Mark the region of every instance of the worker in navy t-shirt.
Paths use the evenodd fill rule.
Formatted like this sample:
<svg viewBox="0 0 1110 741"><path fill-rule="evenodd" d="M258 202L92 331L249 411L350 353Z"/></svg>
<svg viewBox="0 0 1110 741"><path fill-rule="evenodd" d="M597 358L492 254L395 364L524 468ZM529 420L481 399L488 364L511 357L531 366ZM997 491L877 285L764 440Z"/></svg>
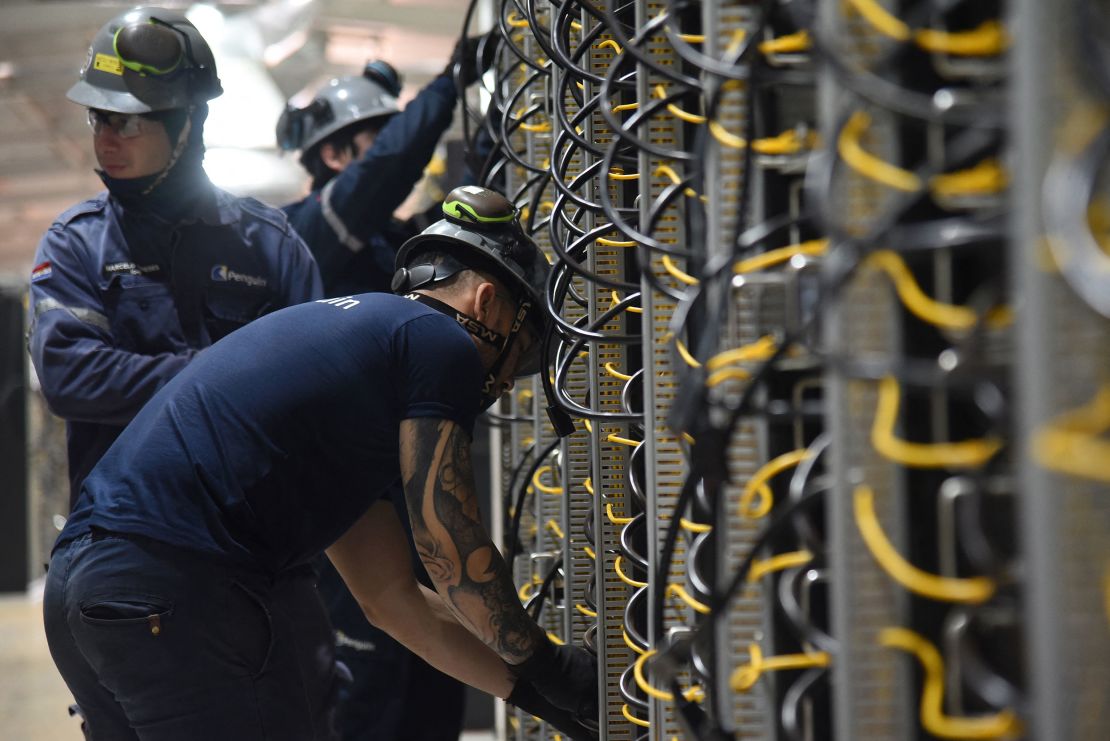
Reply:
<svg viewBox="0 0 1110 741"><path fill-rule="evenodd" d="M597 659L582 647L554 646L520 605L506 565L481 523L468 450L476 416L519 376L537 372L546 259L517 226L513 205L494 191L468 186L449 193L441 220L401 247L393 295L375 293L321 300L275 312L231 334L194 360L149 402L90 473L52 555L43 607L52 657L86 715L90 739L333 740L334 647L327 618L313 587L308 561L325 550L370 620L437 668L547 720L572 738L596 738ZM404 530L393 506L381 495L400 478L417 550L437 590L420 586L413 577Z"/></svg>

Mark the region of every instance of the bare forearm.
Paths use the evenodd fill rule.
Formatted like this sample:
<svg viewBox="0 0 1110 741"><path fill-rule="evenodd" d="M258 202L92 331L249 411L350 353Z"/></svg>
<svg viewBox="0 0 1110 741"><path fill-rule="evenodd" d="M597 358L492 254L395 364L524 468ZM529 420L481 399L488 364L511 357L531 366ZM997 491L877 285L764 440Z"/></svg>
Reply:
<svg viewBox="0 0 1110 741"><path fill-rule="evenodd" d="M458 622L444 606L438 594L420 586L426 606L422 609L414 605L385 614L379 612L374 615L375 622L411 651L441 671L459 680L495 696L505 699L510 694L515 680L499 656L480 641Z"/></svg>

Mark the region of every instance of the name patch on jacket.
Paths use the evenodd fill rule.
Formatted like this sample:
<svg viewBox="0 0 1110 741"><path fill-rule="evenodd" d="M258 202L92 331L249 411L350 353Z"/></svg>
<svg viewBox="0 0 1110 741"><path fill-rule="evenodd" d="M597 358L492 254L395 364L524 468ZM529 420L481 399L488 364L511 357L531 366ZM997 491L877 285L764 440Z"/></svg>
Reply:
<svg viewBox="0 0 1110 741"><path fill-rule="evenodd" d="M105 263L102 269L105 276L110 276L118 274L145 275L160 272L161 268L158 264L140 265L132 262L122 261L121 262Z"/></svg>
<svg viewBox="0 0 1110 741"><path fill-rule="evenodd" d="M41 263L33 268L30 279L32 283L48 278L52 273L52 269L51 262L47 261Z"/></svg>
<svg viewBox="0 0 1110 741"><path fill-rule="evenodd" d="M217 282L236 282L255 287L265 287L268 281L263 277L244 274L235 271L225 265L213 265L211 272L211 280Z"/></svg>

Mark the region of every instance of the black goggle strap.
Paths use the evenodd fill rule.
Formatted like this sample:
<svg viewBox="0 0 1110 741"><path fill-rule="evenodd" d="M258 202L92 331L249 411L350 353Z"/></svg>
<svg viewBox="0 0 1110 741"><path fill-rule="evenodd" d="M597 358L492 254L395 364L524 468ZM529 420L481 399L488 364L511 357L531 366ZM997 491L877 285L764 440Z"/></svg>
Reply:
<svg viewBox="0 0 1110 741"><path fill-rule="evenodd" d="M463 328L480 339L499 348L499 354L490 368L483 384L483 399L488 402L495 401L500 394L495 388L496 380L514 342L524 324L532 303L526 299L519 301L513 323L507 336L503 337L477 320L447 304L424 294L410 293L404 297L418 302L456 319Z"/></svg>

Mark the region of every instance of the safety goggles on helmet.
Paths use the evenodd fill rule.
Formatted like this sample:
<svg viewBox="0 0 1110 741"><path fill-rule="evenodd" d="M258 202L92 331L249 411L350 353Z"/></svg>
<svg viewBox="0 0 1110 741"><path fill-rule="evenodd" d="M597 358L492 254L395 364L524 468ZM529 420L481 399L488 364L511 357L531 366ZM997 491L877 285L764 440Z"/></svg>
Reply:
<svg viewBox="0 0 1110 741"><path fill-rule="evenodd" d="M190 41L185 33L168 23L152 17L145 22L136 22L121 27L114 33L113 48L123 67L140 74L159 76L173 74L187 58L195 66Z"/></svg>
<svg viewBox="0 0 1110 741"><path fill-rule="evenodd" d="M89 108L87 112L87 121L94 134L99 136L105 127L109 128L118 136L122 138L135 138L148 129L150 119L140 114L125 114Z"/></svg>

